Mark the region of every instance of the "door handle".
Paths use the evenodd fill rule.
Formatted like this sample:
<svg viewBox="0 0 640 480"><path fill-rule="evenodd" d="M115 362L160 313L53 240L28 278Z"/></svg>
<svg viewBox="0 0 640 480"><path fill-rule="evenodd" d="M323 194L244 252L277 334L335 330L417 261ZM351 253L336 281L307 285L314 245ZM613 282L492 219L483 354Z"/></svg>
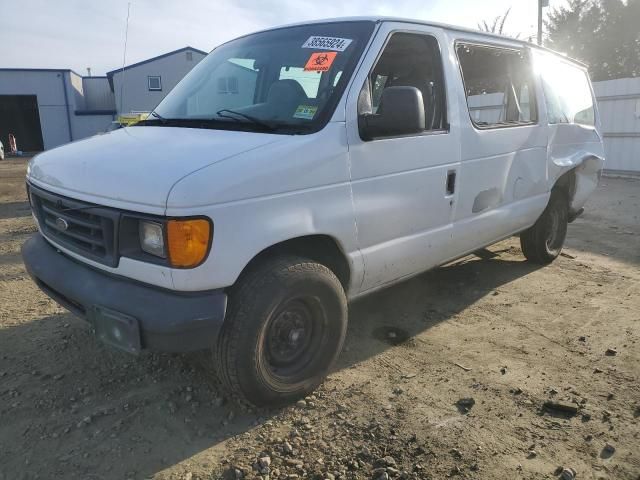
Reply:
<svg viewBox="0 0 640 480"><path fill-rule="evenodd" d="M453 195L455 193L456 179L456 171L454 170L450 170L447 172L446 185L446 195L449 196Z"/></svg>

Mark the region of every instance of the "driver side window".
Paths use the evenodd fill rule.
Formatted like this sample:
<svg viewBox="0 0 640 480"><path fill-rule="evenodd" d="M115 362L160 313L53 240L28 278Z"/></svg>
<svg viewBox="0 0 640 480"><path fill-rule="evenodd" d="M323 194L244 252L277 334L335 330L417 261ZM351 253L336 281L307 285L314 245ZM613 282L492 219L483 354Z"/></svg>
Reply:
<svg viewBox="0 0 640 480"><path fill-rule="evenodd" d="M359 114L377 115L384 111L383 94L388 87L414 87L420 91L424 106L425 119L422 131L442 130L447 129L445 88L441 57L438 42L433 36L426 34L402 33L394 33L391 37L362 90L359 99Z"/></svg>

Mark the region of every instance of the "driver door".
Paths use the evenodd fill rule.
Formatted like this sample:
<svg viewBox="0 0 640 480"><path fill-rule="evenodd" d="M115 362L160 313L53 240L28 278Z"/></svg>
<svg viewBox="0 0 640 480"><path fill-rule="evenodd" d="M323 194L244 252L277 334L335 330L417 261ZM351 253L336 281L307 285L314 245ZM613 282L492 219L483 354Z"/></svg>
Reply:
<svg viewBox="0 0 640 480"><path fill-rule="evenodd" d="M460 164L457 97L446 90L454 73L442 60L441 49L448 45L446 33L437 28L416 25L407 30L407 24L384 23L363 63L371 68L361 68L355 79L347 105L347 130L349 146L354 207L359 245L365 265L365 273L359 294L436 266L456 254L451 235L457 193L457 176ZM419 133L378 137L365 141L355 114L376 114L383 91L390 86L409 86L417 88L423 95L425 111L425 126Z"/></svg>

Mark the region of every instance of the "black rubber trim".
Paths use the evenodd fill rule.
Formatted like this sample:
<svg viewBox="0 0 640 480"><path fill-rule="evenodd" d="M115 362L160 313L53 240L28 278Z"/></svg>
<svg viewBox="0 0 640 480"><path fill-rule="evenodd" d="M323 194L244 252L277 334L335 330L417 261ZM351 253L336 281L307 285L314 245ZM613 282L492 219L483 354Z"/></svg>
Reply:
<svg viewBox="0 0 640 480"><path fill-rule="evenodd" d="M574 212L570 212L568 220L568 223L572 223L573 222L580 216L584 213L584 208L580 208L578 211Z"/></svg>
<svg viewBox="0 0 640 480"><path fill-rule="evenodd" d="M226 314L227 296L223 289L200 292L176 292L137 282L121 277L105 273L75 261L59 251L38 233L25 242L22 248L22 256L27 271L41 289L49 296L76 315L88 321L87 313L94 306L106 307L111 310L133 317L139 322L142 348L156 351L181 352L200 350L214 346Z"/></svg>

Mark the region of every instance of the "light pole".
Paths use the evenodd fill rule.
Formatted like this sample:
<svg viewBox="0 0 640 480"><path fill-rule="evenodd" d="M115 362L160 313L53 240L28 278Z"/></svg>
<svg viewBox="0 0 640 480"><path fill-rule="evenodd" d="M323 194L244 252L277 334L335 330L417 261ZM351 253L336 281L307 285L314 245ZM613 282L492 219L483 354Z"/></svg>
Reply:
<svg viewBox="0 0 640 480"><path fill-rule="evenodd" d="M549 6L549 0L538 0L538 19L537 40L537 44L542 46L542 33L543 21L542 17L543 13L543 8Z"/></svg>

